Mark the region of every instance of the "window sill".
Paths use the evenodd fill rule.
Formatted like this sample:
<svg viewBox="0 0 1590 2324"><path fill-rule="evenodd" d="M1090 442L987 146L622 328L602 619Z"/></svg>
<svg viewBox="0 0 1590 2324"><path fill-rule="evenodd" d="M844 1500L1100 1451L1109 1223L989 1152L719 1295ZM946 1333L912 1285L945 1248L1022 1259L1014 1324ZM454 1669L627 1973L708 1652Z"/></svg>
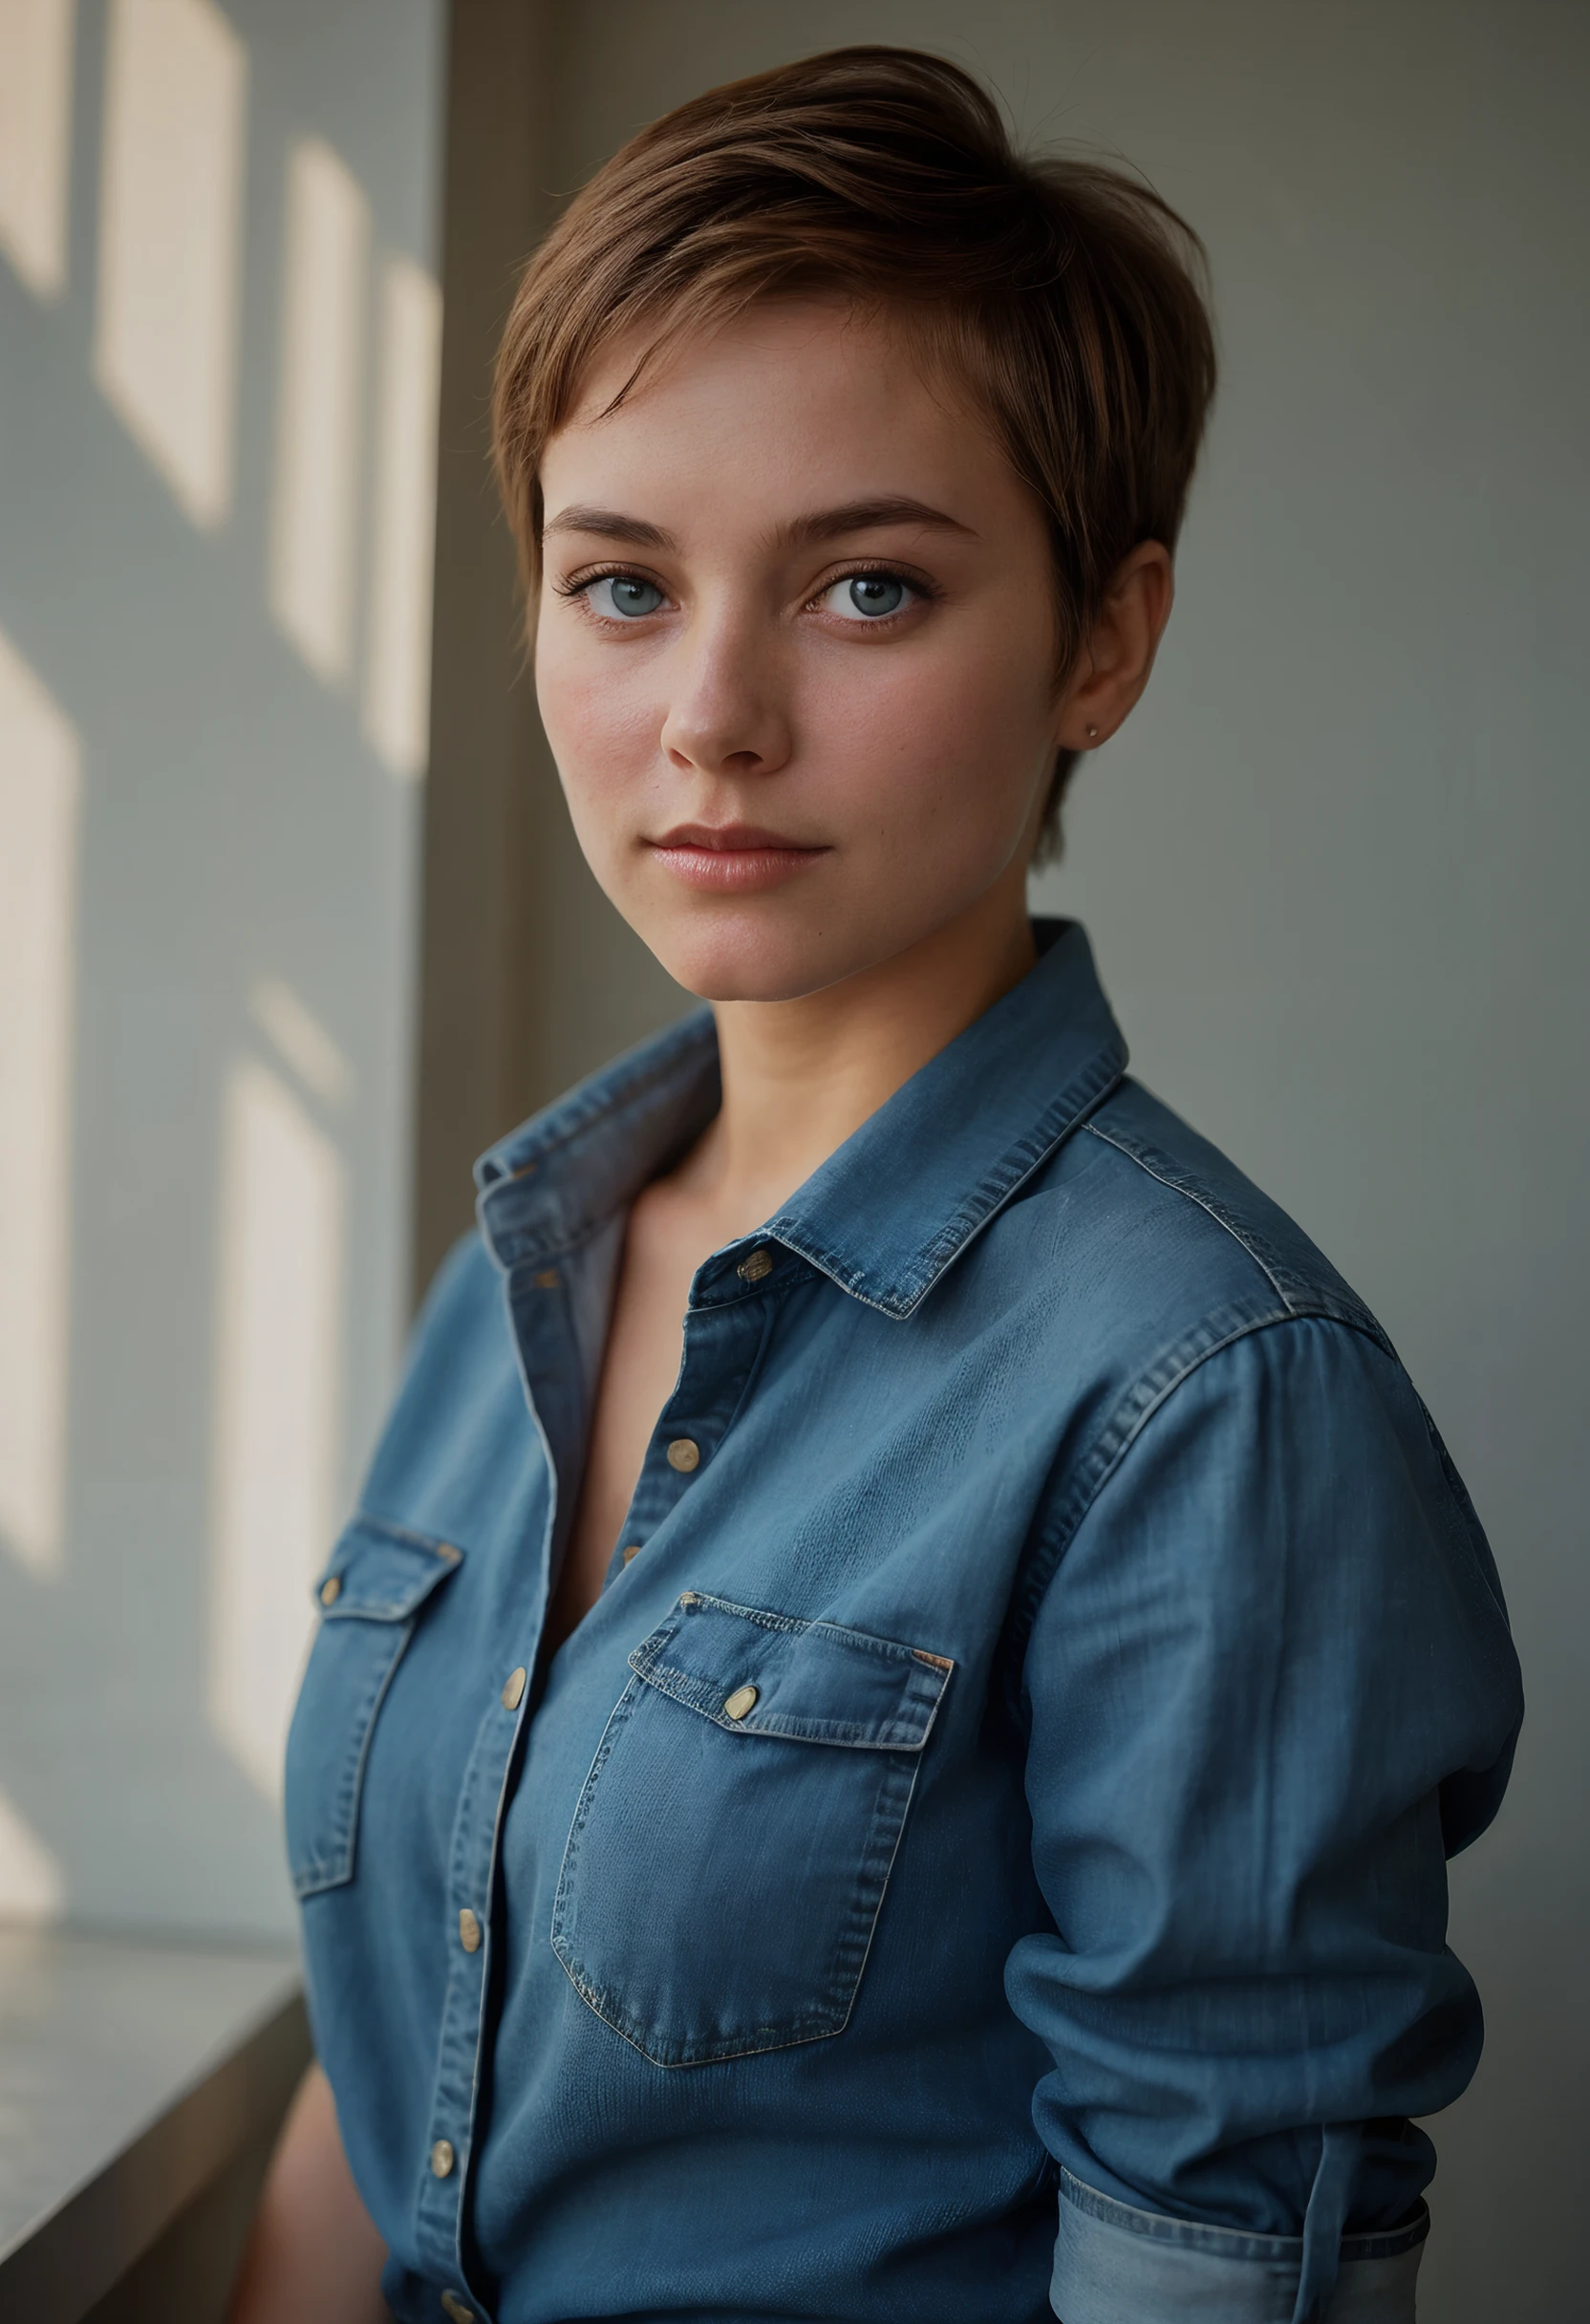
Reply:
<svg viewBox="0 0 1590 2324"><path fill-rule="evenodd" d="M267 2146L311 2055L294 1955L290 1948L208 1945L48 1929L0 1928L0 2313L48 2315L54 2324L79 2324L188 2208L249 2152Z"/></svg>

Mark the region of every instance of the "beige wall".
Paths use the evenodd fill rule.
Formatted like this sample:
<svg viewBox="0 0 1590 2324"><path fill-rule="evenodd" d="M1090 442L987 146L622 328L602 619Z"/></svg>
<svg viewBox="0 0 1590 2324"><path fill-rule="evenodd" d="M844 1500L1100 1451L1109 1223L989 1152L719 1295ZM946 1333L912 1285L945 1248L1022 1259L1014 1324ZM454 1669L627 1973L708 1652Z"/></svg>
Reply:
<svg viewBox="0 0 1590 2324"><path fill-rule="evenodd" d="M1142 1074L1290 1205L1379 1309L1432 1405L1493 1535L1525 1659L1533 1708L1504 1822L1454 1869L1454 1943L1481 1978L1492 2034L1473 2093L1436 2128L1443 2158L1421 2313L1431 2324L1558 2324L1580 2306L1579 2165L1590 2136L1590 1891L1582 1835L1589 1739L1581 1668L1589 1597L1579 1459L1588 1130L1586 918L1580 896L1590 827L1583 775L1585 246L1590 149L1581 132L1590 16L1546 0L1108 0L897 1L609 0L601 8L553 9L526 87L541 188L569 188L642 121L710 82L824 46L874 38L942 48L992 80L1029 140L1068 138L1129 157L1205 235L1213 257L1225 381L1180 565L1181 602L1149 701L1079 785L1067 859L1041 894L1091 927ZM533 1008L485 1133L681 1005L577 867L528 719L518 765L536 768L521 876L534 917ZM452 1161L435 1216L465 1215Z"/></svg>

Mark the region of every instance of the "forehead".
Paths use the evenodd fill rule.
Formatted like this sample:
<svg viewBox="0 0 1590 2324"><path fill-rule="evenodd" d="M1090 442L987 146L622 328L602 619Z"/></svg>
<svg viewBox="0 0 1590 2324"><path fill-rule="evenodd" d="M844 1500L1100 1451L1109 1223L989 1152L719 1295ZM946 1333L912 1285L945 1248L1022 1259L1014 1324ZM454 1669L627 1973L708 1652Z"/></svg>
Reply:
<svg viewBox="0 0 1590 2324"><path fill-rule="evenodd" d="M985 421L935 374L910 331L889 313L865 313L840 301L760 301L730 321L663 345L624 393L655 334L634 334L605 349L589 371L569 421L550 437L540 466L548 518L569 502L643 500L645 515L669 503L663 523L741 509L752 521L784 515L791 499L806 505L891 497L930 501L978 530L1028 501Z"/></svg>

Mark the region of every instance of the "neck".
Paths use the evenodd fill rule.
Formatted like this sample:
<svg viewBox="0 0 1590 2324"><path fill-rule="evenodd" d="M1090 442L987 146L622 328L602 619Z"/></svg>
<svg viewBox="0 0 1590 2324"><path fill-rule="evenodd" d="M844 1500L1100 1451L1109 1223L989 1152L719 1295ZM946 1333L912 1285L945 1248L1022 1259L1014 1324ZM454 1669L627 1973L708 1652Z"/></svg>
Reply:
<svg viewBox="0 0 1590 2324"><path fill-rule="evenodd" d="M724 1218L726 1233L746 1233L773 1213L891 1095L1027 973L1036 957L1026 908L1024 872L1020 884L1001 881L959 918L902 953L825 990L788 1001L716 1003L722 1082L722 1108L685 1166L696 1193Z"/></svg>

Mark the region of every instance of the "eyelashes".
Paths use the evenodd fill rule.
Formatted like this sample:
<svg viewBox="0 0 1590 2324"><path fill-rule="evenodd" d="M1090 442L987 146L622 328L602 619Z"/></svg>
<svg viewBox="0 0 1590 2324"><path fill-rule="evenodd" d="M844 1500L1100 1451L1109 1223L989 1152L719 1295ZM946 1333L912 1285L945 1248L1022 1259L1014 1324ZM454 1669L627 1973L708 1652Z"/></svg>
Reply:
<svg viewBox="0 0 1590 2324"><path fill-rule="evenodd" d="M825 578L801 607L803 613L825 610L831 620L853 633L892 631L919 605L935 602L941 592L929 577L913 570L868 560L846 567ZM617 631L637 626L650 615L666 609L670 601L662 584L645 570L614 563L555 580L551 586L559 598L579 602L587 616L604 630Z"/></svg>
<svg viewBox="0 0 1590 2324"><path fill-rule="evenodd" d="M837 578L827 586L812 602L825 604L831 614L849 625L868 629L889 626L922 595L906 577L884 569L870 569Z"/></svg>
<svg viewBox="0 0 1590 2324"><path fill-rule="evenodd" d="M597 611L602 618L624 622L641 619L657 611L666 600L662 588L647 577L623 570L590 577L579 591L587 605ZM596 603L598 592L606 592L607 603L600 605Z"/></svg>
<svg viewBox="0 0 1590 2324"><path fill-rule="evenodd" d="M612 633L637 626L647 615L657 611L667 602L665 591L652 576L630 567L609 566L553 581L553 592L566 601L578 604L584 615L599 627ZM606 591L614 601L607 608L594 601L598 591ZM616 593L620 589L634 593L630 604L619 603ZM656 602L651 604L635 602L649 592Z"/></svg>

